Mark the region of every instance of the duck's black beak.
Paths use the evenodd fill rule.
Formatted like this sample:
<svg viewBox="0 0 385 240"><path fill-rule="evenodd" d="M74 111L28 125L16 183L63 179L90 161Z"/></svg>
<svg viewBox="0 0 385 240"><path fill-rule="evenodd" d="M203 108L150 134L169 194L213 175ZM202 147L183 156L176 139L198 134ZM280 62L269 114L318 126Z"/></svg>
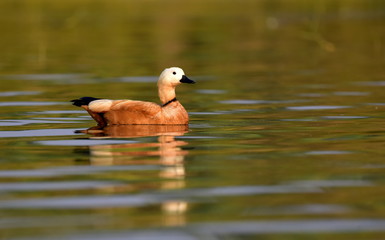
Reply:
<svg viewBox="0 0 385 240"><path fill-rule="evenodd" d="M179 81L182 83L186 83L193 84L196 82L192 80L187 77L188 76L183 75L181 80Z"/></svg>

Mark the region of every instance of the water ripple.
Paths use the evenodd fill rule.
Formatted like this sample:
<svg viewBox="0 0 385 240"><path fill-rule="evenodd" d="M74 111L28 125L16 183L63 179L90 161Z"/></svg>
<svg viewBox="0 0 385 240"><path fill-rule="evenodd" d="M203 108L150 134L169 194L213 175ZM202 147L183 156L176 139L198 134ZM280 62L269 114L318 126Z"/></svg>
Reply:
<svg viewBox="0 0 385 240"><path fill-rule="evenodd" d="M366 186L373 186L372 182L363 180L305 180L301 181L296 181L289 183L296 186L304 186L313 188L332 187L347 187Z"/></svg>
<svg viewBox="0 0 385 240"><path fill-rule="evenodd" d="M204 94L222 94L227 92L225 90L211 89L201 89L196 91L199 93Z"/></svg>
<svg viewBox="0 0 385 240"><path fill-rule="evenodd" d="M31 130L11 131L0 131L0 137L6 138L23 137L29 137L50 136L61 136L76 135L75 131L78 129L37 129L35 130ZM58 123L56 120L54 123Z"/></svg>
<svg viewBox="0 0 385 240"><path fill-rule="evenodd" d="M115 165L113 166L82 166L66 167L50 168L27 170L0 170L0 177L7 178L35 177L56 177L60 176L81 175L85 175L103 172L118 171L137 171L158 170L162 168L156 165Z"/></svg>
<svg viewBox="0 0 385 240"><path fill-rule="evenodd" d="M158 77L154 76L129 76L125 77L120 77L113 80L115 80L121 82L134 82L141 83L152 82L156 82L158 79Z"/></svg>
<svg viewBox="0 0 385 240"><path fill-rule="evenodd" d="M245 215L283 215L283 214L287 215L291 215L314 214L337 214L349 212L351 209L347 207L342 205L330 204L306 204L302 205L293 205L278 207L280 206L269 207L263 206L265 207L259 207L255 209L248 209Z"/></svg>
<svg viewBox="0 0 385 240"><path fill-rule="evenodd" d="M385 86L385 81L368 81L364 82L358 82L359 85L370 86Z"/></svg>
<svg viewBox="0 0 385 240"><path fill-rule="evenodd" d="M18 96L25 95L36 95L42 93L38 91L8 91L6 92L0 92L0 97Z"/></svg>
<svg viewBox="0 0 385 240"><path fill-rule="evenodd" d="M59 105L63 105L68 103L62 102L36 102L30 101L26 102L22 101L19 101L15 102L0 102L0 107L9 106L42 106Z"/></svg>
<svg viewBox="0 0 385 240"><path fill-rule="evenodd" d="M237 222L217 223L207 223L194 225L197 231L201 233L218 235L225 234L263 234L270 233L274 234L283 233L304 233L337 232L351 232L374 231L378 231L385 232L385 220L366 219L340 220L331 219L323 220L309 220L298 220L264 221Z"/></svg>
<svg viewBox="0 0 385 240"><path fill-rule="evenodd" d="M54 124L63 123L78 123L78 121L73 121L76 120L82 120L80 119L75 119L64 118L60 119L56 119L46 120L40 119L42 120L37 119L19 120L0 120L0 126L21 126L31 124L40 124L44 123L45 124L50 123ZM0 131L0 136L2 136L1 133Z"/></svg>
<svg viewBox="0 0 385 240"><path fill-rule="evenodd" d="M138 141L126 140L112 140L114 139L108 140L102 140L98 139L93 140L89 139L73 139L69 140L54 140L40 141L36 141L33 143L37 144L49 146L90 146L101 145L122 144L135 143Z"/></svg>
<svg viewBox="0 0 385 240"><path fill-rule="evenodd" d="M75 226L98 225L105 225L109 220L105 215L91 214L73 214L70 216L66 215L52 216L46 217L48 216L27 217L21 216L23 217L10 217L2 218L0 223L0 229L22 228L45 227L43 228L58 226L60 227L65 226L72 226L77 225Z"/></svg>
<svg viewBox="0 0 385 240"><path fill-rule="evenodd" d="M336 109L351 108L351 106L341 106L323 105L315 105L313 106L297 106L287 107L288 110L295 110L299 111L312 110L331 110Z"/></svg>
<svg viewBox="0 0 385 240"><path fill-rule="evenodd" d="M165 191L150 193L145 193L133 195L120 195L104 196L106 195L92 196L64 197L16 200L8 201L0 201L0 208L41 208L64 209L84 209L93 208L116 207L133 207L144 206L152 204L159 204L168 201L181 200L186 201L189 199L213 197L222 196L237 196L248 195L271 194L300 193L318 193L322 191L316 187L310 187L303 185L275 185L271 186L234 186L200 189L189 189L169 191ZM2 175L0 171L0 173L0 178Z"/></svg>
<svg viewBox="0 0 385 240"><path fill-rule="evenodd" d="M307 100L251 100L239 99L235 99L233 100L227 100L219 101L219 103L226 104L238 104L243 105L260 104L277 104L294 103L303 102L307 102Z"/></svg>
<svg viewBox="0 0 385 240"><path fill-rule="evenodd" d="M339 119L343 120L348 119L361 119L370 118L367 116L324 116L320 118L324 119L339 120Z"/></svg>
<svg viewBox="0 0 385 240"><path fill-rule="evenodd" d="M42 120L51 120L55 121L57 120L61 121L76 120L81 120L78 118L62 117L38 117L40 118L35 118L33 119Z"/></svg>
<svg viewBox="0 0 385 240"><path fill-rule="evenodd" d="M297 119L280 119L280 121L287 121L302 122L308 122L317 121L316 119L310 118L299 118Z"/></svg>
<svg viewBox="0 0 385 240"><path fill-rule="evenodd" d="M50 110L52 111L41 111L33 112L29 112L25 113L28 115L33 114L80 114L78 113L82 114L86 113L82 110L52 110L54 111Z"/></svg>
<svg viewBox="0 0 385 240"><path fill-rule="evenodd" d="M298 96L303 97L316 97L314 98L318 97L322 97L326 96L326 94L318 93L300 93L302 94L298 94Z"/></svg>
<svg viewBox="0 0 385 240"><path fill-rule="evenodd" d="M56 191L61 190L67 190L84 189L104 187L111 186L115 186L119 183L114 182L104 181L64 181L60 182L32 182L10 183L0 183L0 192L19 191L31 191L52 190Z"/></svg>
<svg viewBox="0 0 385 240"><path fill-rule="evenodd" d="M368 92L351 91L340 91L338 92L334 92L334 95L339 96L366 96L371 94Z"/></svg>
<svg viewBox="0 0 385 240"><path fill-rule="evenodd" d="M367 105L372 106L385 106L385 103L367 103Z"/></svg>
<svg viewBox="0 0 385 240"><path fill-rule="evenodd" d="M309 151L304 153L304 154L309 155L333 155L346 154L350 154L353 152L347 151L330 150L324 150L322 151Z"/></svg>
<svg viewBox="0 0 385 240"><path fill-rule="evenodd" d="M20 74L8 75L4 75L0 78L5 79L28 80L41 80L62 81L75 81L79 82L79 79L83 79L91 76L88 74L82 74L72 73L74 74L68 73L64 73L62 74Z"/></svg>
<svg viewBox="0 0 385 240"><path fill-rule="evenodd" d="M212 112L189 112L189 115L219 115L226 114L229 112L225 111L214 111Z"/></svg>
<svg viewBox="0 0 385 240"><path fill-rule="evenodd" d="M229 239L233 236L241 236L265 234L296 234L339 233L351 233L374 232L385 232L385 220L379 219L337 219L329 218L331 219L313 220L315 219L293 220L277 220L255 221L238 221L216 222L210 222L190 224L180 227L171 227L155 229L136 230L110 231L81 233L69 235L62 237L58 236L54 239L79 240L120 240L124 239L137 240L163 240L176 239L180 240L221 239L226 235ZM51 238L41 238L40 236L39 240L44 239L53 239Z"/></svg>

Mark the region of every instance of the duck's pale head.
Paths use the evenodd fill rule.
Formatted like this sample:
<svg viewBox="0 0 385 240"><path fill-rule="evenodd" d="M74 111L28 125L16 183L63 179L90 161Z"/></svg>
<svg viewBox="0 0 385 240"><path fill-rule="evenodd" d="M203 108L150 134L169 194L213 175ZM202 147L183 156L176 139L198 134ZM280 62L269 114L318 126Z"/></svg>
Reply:
<svg viewBox="0 0 385 240"><path fill-rule="evenodd" d="M178 67L173 67L169 68L166 68L161 74L159 78L158 85L173 87L175 87L180 84L183 83L191 83L189 84L195 83L195 82L187 77L182 69Z"/></svg>

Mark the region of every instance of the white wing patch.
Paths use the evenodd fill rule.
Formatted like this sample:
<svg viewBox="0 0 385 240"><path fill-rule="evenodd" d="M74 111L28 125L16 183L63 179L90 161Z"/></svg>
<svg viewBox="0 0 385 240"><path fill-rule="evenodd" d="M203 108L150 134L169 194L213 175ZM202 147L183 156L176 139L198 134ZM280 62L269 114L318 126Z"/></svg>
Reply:
<svg viewBox="0 0 385 240"><path fill-rule="evenodd" d="M105 112L109 111L113 102L113 100L106 99L102 99L100 100L96 100L89 103L88 108L93 112Z"/></svg>

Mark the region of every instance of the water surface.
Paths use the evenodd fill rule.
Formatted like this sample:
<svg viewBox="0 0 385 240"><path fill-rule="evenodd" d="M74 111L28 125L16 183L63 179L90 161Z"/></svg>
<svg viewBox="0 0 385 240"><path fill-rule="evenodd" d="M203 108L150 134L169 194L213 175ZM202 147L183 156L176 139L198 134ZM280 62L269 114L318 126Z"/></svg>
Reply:
<svg viewBox="0 0 385 240"><path fill-rule="evenodd" d="M385 232L385 163L384 110L385 62L384 3L380 1L331 1L287 3L283 1L245 1L241 4L230 1L161 1L69 1L64 2L7 0L0 3L0 29L4 33L0 41L0 165L0 239L297 239L381 239ZM189 112L191 120L188 128L181 126L111 126L102 131L84 131L95 124L85 111L70 105L69 100L83 96L136 99L157 101L156 79L162 68L179 65L198 84L178 87L178 98Z"/></svg>

